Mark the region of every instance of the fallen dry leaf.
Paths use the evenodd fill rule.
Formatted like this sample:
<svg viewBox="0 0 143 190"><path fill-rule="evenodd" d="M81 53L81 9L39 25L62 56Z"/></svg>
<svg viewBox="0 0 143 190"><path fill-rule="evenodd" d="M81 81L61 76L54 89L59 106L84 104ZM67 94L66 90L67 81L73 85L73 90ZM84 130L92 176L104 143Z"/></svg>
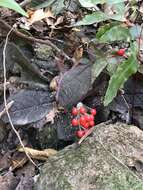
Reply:
<svg viewBox="0 0 143 190"><path fill-rule="evenodd" d="M15 159L11 160L12 164L11 167L11 171L15 170L15 169L23 167L23 165L28 161L28 157L27 159L26 154L24 157L19 159Z"/></svg>
<svg viewBox="0 0 143 190"><path fill-rule="evenodd" d="M51 122L53 124L54 123L54 119L56 115L56 113L58 113L59 112L55 106L46 116L46 122Z"/></svg>
<svg viewBox="0 0 143 190"><path fill-rule="evenodd" d="M78 62L79 62L83 55L83 47L81 46L79 47L77 47L74 53L73 58Z"/></svg>
<svg viewBox="0 0 143 190"><path fill-rule="evenodd" d="M25 151L28 153L31 158L39 160L46 161L48 157L56 154L58 152L56 150L52 149L48 148L50 149L38 150L27 147L25 147ZM18 149L19 152L24 152L23 148L21 147L19 148Z"/></svg>
<svg viewBox="0 0 143 190"><path fill-rule="evenodd" d="M54 17L51 11L49 10L48 9L45 13L43 10L44 9L39 9L35 11L34 10L33 14L30 14L30 19L29 17L28 21L31 26L32 24L43 19L51 17L54 18Z"/></svg>

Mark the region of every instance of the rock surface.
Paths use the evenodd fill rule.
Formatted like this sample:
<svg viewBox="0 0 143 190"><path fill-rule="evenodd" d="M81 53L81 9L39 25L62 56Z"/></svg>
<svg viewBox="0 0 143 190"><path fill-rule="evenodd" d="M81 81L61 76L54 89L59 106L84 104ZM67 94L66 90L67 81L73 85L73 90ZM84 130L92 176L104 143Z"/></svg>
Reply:
<svg viewBox="0 0 143 190"><path fill-rule="evenodd" d="M48 160L41 169L40 177L35 185L34 190L99 190L143 190L143 183L142 181L143 177L140 172L136 170L136 169L133 165L129 167L128 160L129 158L132 159L131 155L135 155L134 153L138 151L139 152L143 150L143 132L136 127L120 123L107 125L103 124L97 125L91 137L89 137L79 146L76 144L67 147L54 156L49 158ZM143 164L142 160L139 161Z"/></svg>

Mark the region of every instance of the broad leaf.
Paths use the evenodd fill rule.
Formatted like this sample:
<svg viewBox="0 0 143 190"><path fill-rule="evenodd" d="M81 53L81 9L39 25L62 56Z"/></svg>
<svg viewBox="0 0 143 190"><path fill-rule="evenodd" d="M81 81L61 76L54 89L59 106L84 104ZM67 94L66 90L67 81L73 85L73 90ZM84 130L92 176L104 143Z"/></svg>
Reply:
<svg viewBox="0 0 143 190"><path fill-rule="evenodd" d="M129 31L127 27L124 27L120 25L116 26L115 26L111 28L102 35L100 39L100 42L105 43L107 42L120 41L122 40L129 41L131 36L130 35Z"/></svg>
<svg viewBox="0 0 143 190"><path fill-rule="evenodd" d="M116 3L113 5L112 3L111 8L113 12L113 14L110 16L112 20L117 20L118 21L125 22L126 21L125 14L126 10L126 6L125 6L124 2L119 2L121 3ZM115 11L116 13L115 15L114 13Z"/></svg>
<svg viewBox="0 0 143 190"><path fill-rule="evenodd" d="M82 20L76 23L75 26L86 25L90 25L96 23L97 23L108 20L109 18L106 14L100 11L97 11L93 13L85 16Z"/></svg>
<svg viewBox="0 0 143 190"><path fill-rule="evenodd" d="M84 7L89 8L89 7L93 7L98 4L102 4L107 3L117 4L125 1L123 0L115 0L117 1L113 0L79 0L80 4Z"/></svg>
<svg viewBox="0 0 143 190"><path fill-rule="evenodd" d="M57 92L56 99L60 105L64 107L68 107L73 106L73 105L78 103L78 102L83 100L87 94L91 87L91 64L85 64L81 63L76 67L71 68L69 71L65 72L65 73L61 78L59 82L59 84Z"/></svg>
<svg viewBox="0 0 143 190"><path fill-rule="evenodd" d="M113 75L116 70L119 64L125 60L126 59L121 56L114 56L116 57L111 57L107 58L108 63L107 68L108 73L111 77L112 73Z"/></svg>
<svg viewBox="0 0 143 190"><path fill-rule="evenodd" d="M132 37L133 40L139 38L140 36L143 37L143 35L141 31L141 26L137 24L133 26L130 28L130 33Z"/></svg>
<svg viewBox="0 0 143 190"><path fill-rule="evenodd" d="M121 0L113 2L110 0L101 0L103 1L95 0L87 0L89 1L80 0L81 5L84 7L94 7L95 5L101 3L99 4L107 3L112 4L108 6L112 7L110 9L112 10L109 15L108 11L107 13L105 13L101 11L97 11L91 14L87 15L80 21L75 24L75 26L84 25L89 25L111 19L113 20L120 21L126 21L125 14L126 8L123 0Z"/></svg>
<svg viewBox="0 0 143 190"><path fill-rule="evenodd" d="M92 69L92 84L94 81L100 74L107 65L108 63L106 59L104 58L100 58L95 60L97 61L93 64Z"/></svg>
<svg viewBox="0 0 143 190"><path fill-rule="evenodd" d="M24 125L39 121L40 120L44 118L53 108L53 105L51 95L48 91L36 90L20 90L19 92L11 95L10 96L7 101L8 102L14 101L14 102L11 108L9 109L9 113L11 117L12 121L14 125ZM10 122L9 121L7 115L8 114L4 114L1 119L6 123ZM0 110L1 112L4 108L4 105L0 106Z"/></svg>
<svg viewBox="0 0 143 190"><path fill-rule="evenodd" d="M111 104L111 102L116 95L119 88L121 88L127 80L131 75L137 72L138 67L137 60L135 56L131 55L128 59L128 60L125 61L120 64L115 72L110 79L107 91L106 92L105 98L104 101L104 105L107 106L110 102Z"/></svg>
<svg viewBox="0 0 143 190"><path fill-rule="evenodd" d="M32 0L31 5L32 3L32 7L36 7L34 8L39 9L51 6L55 1L56 0L47 0L43 2L43 0Z"/></svg>
<svg viewBox="0 0 143 190"><path fill-rule="evenodd" d="M96 34L96 38L99 39L103 36L105 32L109 31L112 27L117 25L117 23L110 23L106 24L102 25L104 26L99 27L99 28Z"/></svg>
<svg viewBox="0 0 143 190"><path fill-rule="evenodd" d="M38 5L37 2L37 0L33 0L32 2L36 5L37 4L36 8L37 9L45 8L49 8L51 12L55 15L59 14L63 10L69 6L69 3L67 2L64 1L66 0L57 0L59 1L53 0L49 0L43 1L43 3L38 0Z"/></svg>
<svg viewBox="0 0 143 190"><path fill-rule="evenodd" d="M97 4L102 4L106 2L106 0L79 0L80 4L84 7L88 8L89 7L93 7Z"/></svg>
<svg viewBox="0 0 143 190"><path fill-rule="evenodd" d="M24 16L28 16L28 14L20 7L18 3L17 3L13 0L0 0L0 6L15 10L17 12L23 15Z"/></svg>

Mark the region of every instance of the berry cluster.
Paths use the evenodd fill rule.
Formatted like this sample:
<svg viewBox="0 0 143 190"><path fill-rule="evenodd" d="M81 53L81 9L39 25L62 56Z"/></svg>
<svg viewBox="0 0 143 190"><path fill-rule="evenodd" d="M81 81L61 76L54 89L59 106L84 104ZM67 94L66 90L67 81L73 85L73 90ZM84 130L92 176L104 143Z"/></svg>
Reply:
<svg viewBox="0 0 143 190"><path fill-rule="evenodd" d="M72 112L72 114L74 117L71 122L72 126L74 127L78 127L78 130L76 132L76 136L79 138L83 137L89 128L93 127L95 125L94 118L96 114L96 109L94 109L88 108L82 105L81 106L73 107Z"/></svg>

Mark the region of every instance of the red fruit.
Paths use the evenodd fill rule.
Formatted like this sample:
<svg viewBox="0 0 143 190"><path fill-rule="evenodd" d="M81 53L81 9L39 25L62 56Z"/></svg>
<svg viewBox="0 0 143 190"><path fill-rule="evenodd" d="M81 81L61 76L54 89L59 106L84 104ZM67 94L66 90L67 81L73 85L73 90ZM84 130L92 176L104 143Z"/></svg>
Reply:
<svg viewBox="0 0 143 190"><path fill-rule="evenodd" d="M116 53L118 54L116 55L123 56L124 56L126 49L125 48L123 49L119 49Z"/></svg>
<svg viewBox="0 0 143 190"><path fill-rule="evenodd" d="M85 122L83 126L85 129L89 128L89 123L86 122L86 124Z"/></svg>
<svg viewBox="0 0 143 190"><path fill-rule="evenodd" d="M78 124L78 120L77 119L73 119L71 123L73 127L74 126L77 126Z"/></svg>
<svg viewBox="0 0 143 190"><path fill-rule="evenodd" d="M79 129L76 133L76 136L80 138L84 136L85 132L86 131L80 130Z"/></svg>
<svg viewBox="0 0 143 190"><path fill-rule="evenodd" d="M72 111L72 115L76 116L78 113L78 109L75 107L73 107Z"/></svg>
<svg viewBox="0 0 143 190"><path fill-rule="evenodd" d="M93 121L94 119L94 115L90 115L90 121Z"/></svg>
<svg viewBox="0 0 143 190"><path fill-rule="evenodd" d="M95 125L94 121L90 121L89 124L91 127Z"/></svg>
<svg viewBox="0 0 143 190"><path fill-rule="evenodd" d="M90 115L86 115L85 118L85 119L87 122L90 121Z"/></svg>
<svg viewBox="0 0 143 190"><path fill-rule="evenodd" d="M81 117L79 120L81 125L85 125L84 124L86 121L85 117Z"/></svg>
<svg viewBox="0 0 143 190"><path fill-rule="evenodd" d="M90 111L92 115L96 115L97 111L96 113L96 109L91 109Z"/></svg>
<svg viewBox="0 0 143 190"><path fill-rule="evenodd" d="M87 112L85 108L84 107L80 107L79 111L81 114L85 114Z"/></svg>

